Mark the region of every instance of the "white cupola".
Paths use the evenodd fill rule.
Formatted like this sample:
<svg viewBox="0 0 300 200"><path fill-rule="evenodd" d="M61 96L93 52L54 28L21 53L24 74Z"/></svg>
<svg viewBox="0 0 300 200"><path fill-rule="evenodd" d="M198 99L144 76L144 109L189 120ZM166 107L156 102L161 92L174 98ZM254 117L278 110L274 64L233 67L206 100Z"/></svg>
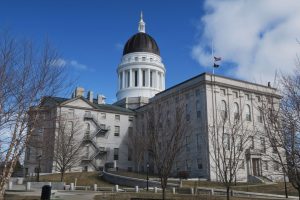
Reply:
<svg viewBox="0 0 300 200"><path fill-rule="evenodd" d="M126 43L124 47L123 54L122 58L117 70L119 83L118 86L118 90L116 95L118 101L128 97L141 97L150 98L157 94L165 89L165 68L161 58L159 48L156 42L150 35L145 32L145 23L143 19L143 15L141 12L141 16L138 27L138 32L129 39Z"/></svg>

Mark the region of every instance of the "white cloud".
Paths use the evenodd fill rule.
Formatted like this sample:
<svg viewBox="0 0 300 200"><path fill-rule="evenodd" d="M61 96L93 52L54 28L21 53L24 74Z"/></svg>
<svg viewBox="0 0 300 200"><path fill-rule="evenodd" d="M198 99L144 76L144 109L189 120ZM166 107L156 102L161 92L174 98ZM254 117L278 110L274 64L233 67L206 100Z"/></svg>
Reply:
<svg viewBox="0 0 300 200"><path fill-rule="evenodd" d="M82 70L86 70L88 69L86 65L82 64L75 60L67 60L60 58L56 60L52 63L53 66L62 67L66 66L67 67L72 67L76 69Z"/></svg>
<svg viewBox="0 0 300 200"><path fill-rule="evenodd" d="M205 4L205 15L201 18L201 22L199 27L200 35L198 43L193 47L192 56L203 66L211 66L212 60L210 50L212 41L214 41L214 47L215 55L222 57L223 61L234 63L238 66L233 70L229 70L226 72L241 78L254 81L260 80L269 81L274 79L275 71L284 72L291 72L295 67L295 60L296 56L300 51L300 46L295 39L300 39L300 1L296 0L246 0L242 1L224 0L207 0Z"/></svg>

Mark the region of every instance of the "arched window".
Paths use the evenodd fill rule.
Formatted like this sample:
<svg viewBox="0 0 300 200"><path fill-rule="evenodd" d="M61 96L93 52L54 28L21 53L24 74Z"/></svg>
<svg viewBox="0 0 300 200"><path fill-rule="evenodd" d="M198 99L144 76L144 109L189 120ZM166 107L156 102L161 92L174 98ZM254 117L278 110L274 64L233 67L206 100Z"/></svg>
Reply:
<svg viewBox="0 0 300 200"><path fill-rule="evenodd" d="M222 99L221 106L221 118L222 116L223 120L226 120L227 118L227 106L225 101L223 100Z"/></svg>
<svg viewBox="0 0 300 200"><path fill-rule="evenodd" d="M239 115L240 117L239 112L239 107L238 103L235 102L234 105L234 120L239 120Z"/></svg>
<svg viewBox="0 0 300 200"><path fill-rule="evenodd" d="M246 105L246 119L247 121L251 121L251 109L249 105Z"/></svg>

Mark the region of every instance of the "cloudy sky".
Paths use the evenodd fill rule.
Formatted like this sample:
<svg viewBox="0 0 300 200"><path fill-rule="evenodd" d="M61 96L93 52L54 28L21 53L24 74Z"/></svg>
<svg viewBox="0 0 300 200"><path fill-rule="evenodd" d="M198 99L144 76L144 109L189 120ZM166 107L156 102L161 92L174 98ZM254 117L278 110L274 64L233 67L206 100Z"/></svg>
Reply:
<svg viewBox="0 0 300 200"><path fill-rule="evenodd" d="M0 5L0 29L8 29L18 38L28 38L39 44L48 39L59 52L61 57L56 64L67 67L71 76L76 78L76 85L106 96L109 103L116 101L117 76L116 70L122 55L123 46L130 37L137 32L140 11L143 10L146 24L146 32L153 36L159 45L164 64L167 70L166 79L166 86L170 87L187 79L204 72L212 72L212 45L216 56L222 57L221 67L216 70L216 74L218 74L263 84L273 81L276 73L291 73L295 65L295 61L300 52L300 25L300 0L205 0L192 0L186 1L176 0L152 1L130 0L123 1L117 0L106 1L102 0L42 0L1 0Z"/></svg>

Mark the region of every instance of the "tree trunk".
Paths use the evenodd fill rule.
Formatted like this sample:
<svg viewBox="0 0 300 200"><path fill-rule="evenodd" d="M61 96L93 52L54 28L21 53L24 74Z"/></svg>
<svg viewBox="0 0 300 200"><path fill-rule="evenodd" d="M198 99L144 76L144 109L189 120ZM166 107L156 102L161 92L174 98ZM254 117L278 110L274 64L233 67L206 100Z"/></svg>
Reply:
<svg viewBox="0 0 300 200"><path fill-rule="evenodd" d="M284 174L284 180L285 194L286 198L288 198L288 195L287 186L285 172Z"/></svg>
<svg viewBox="0 0 300 200"><path fill-rule="evenodd" d="M64 176L64 171L62 171L61 174L61 180L60 178L61 182L63 182Z"/></svg>
<svg viewBox="0 0 300 200"><path fill-rule="evenodd" d="M165 187L163 187L162 190L162 199L165 200L165 194L166 196L165 191Z"/></svg>
<svg viewBox="0 0 300 200"><path fill-rule="evenodd" d="M226 194L227 198L225 199L230 200L230 187L227 186L226 189Z"/></svg>

